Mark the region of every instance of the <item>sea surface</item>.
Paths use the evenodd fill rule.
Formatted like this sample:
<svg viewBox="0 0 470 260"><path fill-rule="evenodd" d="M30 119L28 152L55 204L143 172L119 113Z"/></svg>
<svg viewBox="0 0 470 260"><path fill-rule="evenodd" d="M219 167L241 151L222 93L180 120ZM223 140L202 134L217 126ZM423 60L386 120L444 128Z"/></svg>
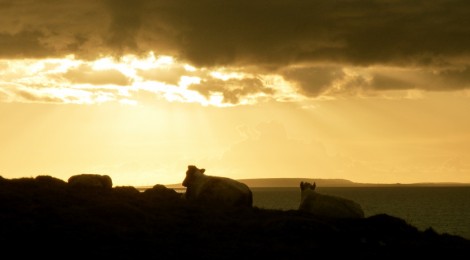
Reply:
<svg viewBox="0 0 470 260"><path fill-rule="evenodd" d="M399 187L317 187L316 191L320 193L343 197L356 201L361 205L365 213L366 217L382 213L401 218L410 224L423 231L430 228L441 234L445 233L460 236L470 240L470 187L466 186L462 187L411 187L407 186ZM288 210L297 209L300 202L300 188L251 188L253 192L254 206L261 208Z"/></svg>

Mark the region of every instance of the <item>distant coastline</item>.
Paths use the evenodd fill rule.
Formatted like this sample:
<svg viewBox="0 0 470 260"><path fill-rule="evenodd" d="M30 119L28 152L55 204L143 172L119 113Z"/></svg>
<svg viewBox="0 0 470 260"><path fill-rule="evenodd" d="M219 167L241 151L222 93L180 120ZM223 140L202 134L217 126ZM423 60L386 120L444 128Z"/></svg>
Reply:
<svg viewBox="0 0 470 260"><path fill-rule="evenodd" d="M299 187L300 181L307 182L316 182L318 187L397 187L408 186L412 187L425 186L441 186L445 187L452 186L470 186L470 183L446 182L433 182L411 183L407 184L401 183L386 184L366 183L359 183L344 179L322 179L300 178L256 178L254 179L238 179L238 181L242 182L253 188L276 187ZM184 188L181 183L177 184L170 184L164 185L169 188L180 189ZM152 187L137 187L143 189Z"/></svg>

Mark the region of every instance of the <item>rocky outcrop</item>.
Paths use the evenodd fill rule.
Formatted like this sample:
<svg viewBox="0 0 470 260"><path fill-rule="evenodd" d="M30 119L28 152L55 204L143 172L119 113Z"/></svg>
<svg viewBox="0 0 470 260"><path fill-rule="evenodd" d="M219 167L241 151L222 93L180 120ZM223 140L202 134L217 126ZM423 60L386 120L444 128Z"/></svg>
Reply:
<svg viewBox="0 0 470 260"><path fill-rule="evenodd" d="M78 174L80 175L75 175L71 176L68 180L68 184L72 186L79 187L88 187L101 188L108 189L112 188L113 184L112 185L112 180L109 175L89 174Z"/></svg>
<svg viewBox="0 0 470 260"><path fill-rule="evenodd" d="M17 259L24 259L29 257L53 259L96 259L138 259L142 258L177 259L187 258L216 259L254 259L258 258L285 259L327 258L368 259L421 259L441 257L445 259L465 259L470 257L470 241L458 236L437 233L431 229L420 231L399 218L384 214L355 219L336 219L321 217L298 210L270 210L253 207L212 208L190 203L173 190L159 184L143 192L129 186L106 189L78 189L58 179L44 176L35 178L5 179L0 177L0 243L3 255L13 256Z"/></svg>

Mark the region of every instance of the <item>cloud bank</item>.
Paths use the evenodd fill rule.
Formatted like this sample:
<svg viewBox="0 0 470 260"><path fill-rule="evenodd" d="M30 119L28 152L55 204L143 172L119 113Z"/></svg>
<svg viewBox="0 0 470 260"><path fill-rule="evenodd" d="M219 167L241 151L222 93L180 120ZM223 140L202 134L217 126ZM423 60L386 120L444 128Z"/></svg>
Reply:
<svg viewBox="0 0 470 260"><path fill-rule="evenodd" d="M290 0L261 1L243 0L224 2L213 0L194 1L184 0L137 0L67 1L53 0L47 1L1 0L0 8L0 59L51 58L73 54L77 59L94 60L110 55L116 57L128 54L145 56L150 52L173 57L182 63L187 63L198 68L230 68L256 75L278 75L296 86L299 92L309 97L360 92L366 90L376 91L413 89L436 90L456 90L470 88L470 21L470 3L464 0L448 1L444 0L430 1L385 0L359 1L342 0L338 1L318 0L314 1ZM249 87L234 91L232 82L219 92L224 96L226 103L236 103L240 101L237 93L265 93L267 88L256 82L256 76L245 83ZM203 96L220 85L211 79L205 81L208 88L192 87ZM169 76L155 76L166 83L177 84L178 80L179 71L169 71ZM84 72L69 72L68 77L75 82L90 82ZM117 75L117 85L129 84L128 79ZM105 74L97 84L107 83Z"/></svg>

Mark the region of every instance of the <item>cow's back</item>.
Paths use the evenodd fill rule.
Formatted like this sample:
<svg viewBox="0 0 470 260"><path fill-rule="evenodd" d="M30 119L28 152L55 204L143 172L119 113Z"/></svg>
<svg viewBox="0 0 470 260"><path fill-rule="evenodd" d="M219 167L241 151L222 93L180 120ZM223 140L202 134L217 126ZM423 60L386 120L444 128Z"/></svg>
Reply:
<svg viewBox="0 0 470 260"><path fill-rule="evenodd" d="M326 195L313 192L307 196L302 201L299 207L299 211L300 210L308 211L316 215L325 217L338 218L360 218L364 217L364 212L359 204L351 200L345 198L327 195Z"/></svg>
<svg viewBox="0 0 470 260"><path fill-rule="evenodd" d="M220 177L211 176L207 176L206 180L199 189L196 200L202 202L210 204L222 205L231 206L247 206L251 207L253 202L251 190L244 184L234 180L226 178Z"/></svg>

